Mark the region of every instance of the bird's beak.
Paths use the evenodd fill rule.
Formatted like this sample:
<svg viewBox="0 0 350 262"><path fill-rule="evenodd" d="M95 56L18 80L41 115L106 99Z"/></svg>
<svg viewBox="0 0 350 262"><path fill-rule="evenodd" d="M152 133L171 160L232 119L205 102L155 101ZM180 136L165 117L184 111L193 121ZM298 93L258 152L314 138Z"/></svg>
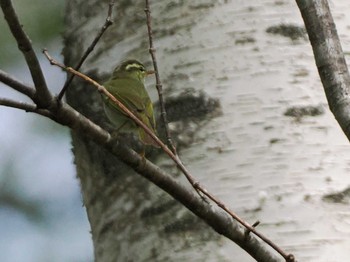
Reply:
<svg viewBox="0 0 350 262"><path fill-rule="evenodd" d="M153 70L148 70L150 71L146 71L146 76L148 76L153 74L156 72Z"/></svg>

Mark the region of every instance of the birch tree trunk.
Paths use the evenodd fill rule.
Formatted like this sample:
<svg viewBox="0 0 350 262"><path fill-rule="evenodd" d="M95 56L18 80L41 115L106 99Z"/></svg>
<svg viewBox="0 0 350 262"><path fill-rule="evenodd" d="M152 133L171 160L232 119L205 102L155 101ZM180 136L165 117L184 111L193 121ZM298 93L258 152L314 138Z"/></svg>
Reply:
<svg viewBox="0 0 350 262"><path fill-rule="evenodd" d="M332 116L326 109L326 102L317 73L310 45L305 39L294 40L268 34L266 28L284 23L303 24L297 6L293 1L192 1L163 1L153 1L151 7L159 67L167 97L174 97L186 90L204 91L209 98L217 98L221 103L222 115L215 118L207 116L205 120L192 118L185 122L172 123L173 129L182 130L179 137L191 144L181 150L180 154L189 168L198 179L248 222L263 221L259 229L302 261L328 261L338 255L339 261L343 260L344 249L350 242L345 239L347 222L339 221L343 213L350 214L344 207L327 205L322 200L323 193L338 190L350 183L347 173L348 167L347 141ZM73 145L78 174L82 187L83 199L91 226L96 261L253 261L244 252L216 234L160 190L133 173L124 165L83 136L72 133ZM116 1L114 12L114 24L103 37L82 70L103 81L117 63L127 58L139 59L149 66L148 43L143 1ZM86 0L67 1L66 25L64 57L67 65L75 65L103 23L108 9L108 1ZM107 121L103 115L99 93L77 80L66 95L69 103L97 123L106 126ZM321 110L318 116L284 115L291 106L310 106ZM345 0L340 0L339 10L350 11ZM156 100L154 83L150 81L148 90ZM164 168L171 162L164 157L157 160ZM335 225L341 229L332 230Z"/></svg>

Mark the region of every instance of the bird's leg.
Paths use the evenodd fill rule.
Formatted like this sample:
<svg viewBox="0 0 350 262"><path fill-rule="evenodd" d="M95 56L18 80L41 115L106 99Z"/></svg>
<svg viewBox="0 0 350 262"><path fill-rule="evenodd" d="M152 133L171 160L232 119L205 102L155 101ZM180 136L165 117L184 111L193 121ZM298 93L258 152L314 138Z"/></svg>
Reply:
<svg viewBox="0 0 350 262"><path fill-rule="evenodd" d="M142 145L142 149L141 150L140 155L142 158L142 164L145 165L146 164L145 151L146 147L145 149L145 145Z"/></svg>

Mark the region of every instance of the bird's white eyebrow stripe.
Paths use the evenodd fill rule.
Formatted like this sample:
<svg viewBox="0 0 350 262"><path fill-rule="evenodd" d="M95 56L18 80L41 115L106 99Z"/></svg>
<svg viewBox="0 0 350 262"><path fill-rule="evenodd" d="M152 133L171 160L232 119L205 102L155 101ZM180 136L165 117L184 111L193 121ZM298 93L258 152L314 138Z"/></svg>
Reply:
<svg viewBox="0 0 350 262"><path fill-rule="evenodd" d="M143 66L137 63L132 63L134 64L129 64L124 68L127 70L131 70L129 69L135 68L139 69L144 68Z"/></svg>

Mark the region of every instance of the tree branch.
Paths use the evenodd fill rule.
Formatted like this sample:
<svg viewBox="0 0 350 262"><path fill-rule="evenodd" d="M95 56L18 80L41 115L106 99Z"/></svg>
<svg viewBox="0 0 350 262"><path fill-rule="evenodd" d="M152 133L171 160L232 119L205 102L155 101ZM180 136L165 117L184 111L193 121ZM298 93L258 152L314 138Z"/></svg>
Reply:
<svg viewBox="0 0 350 262"><path fill-rule="evenodd" d="M29 112L37 113L38 114L49 118L54 119L54 118L53 114L49 111L45 109L38 109L36 105L18 101L15 101L11 99L4 98L0 98L0 105L13 108L24 110L24 111Z"/></svg>
<svg viewBox="0 0 350 262"><path fill-rule="evenodd" d="M163 90L158 68L155 51L156 51L153 44L153 34L151 20L151 14L149 2L148 0L145 0L145 8L144 10L146 14L147 25L149 40L149 52L151 56L155 73L156 82L156 86L159 98L159 102L161 114L161 118L163 122L168 145L176 156L177 156L177 151L175 146L174 146L168 124L167 116L163 94Z"/></svg>
<svg viewBox="0 0 350 262"><path fill-rule="evenodd" d="M316 1L312 0L296 0L305 24L313 50L316 63L318 70L327 98L330 109L347 137L350 141L350 99L349 95L350 83L350 78L343 52L334 21L331 14L327 0L320 0Z"/></svg>
<svg viewBox="0 0 350 262"><path fill-rule="evenodd" d="M50 105L50 102L53 98L47 87L45 79L40 65L36 55L34 51L30 40L24 31L10 0L0 0L0 5L3 11L5 17L12 33L17 42L18 47L24 56L31 74L36 90L34 98L35 101L39 107L46 108Z"/></svg>
<svg viewBox="0 0 350 262"><path fill-rule="evenodd" d="M35 90L34 88L27 85L20 81L19 81L9 74L1 70L0 71L0 81L5 84L19 92L27 96L33 100L35 94Z"/></svg>

